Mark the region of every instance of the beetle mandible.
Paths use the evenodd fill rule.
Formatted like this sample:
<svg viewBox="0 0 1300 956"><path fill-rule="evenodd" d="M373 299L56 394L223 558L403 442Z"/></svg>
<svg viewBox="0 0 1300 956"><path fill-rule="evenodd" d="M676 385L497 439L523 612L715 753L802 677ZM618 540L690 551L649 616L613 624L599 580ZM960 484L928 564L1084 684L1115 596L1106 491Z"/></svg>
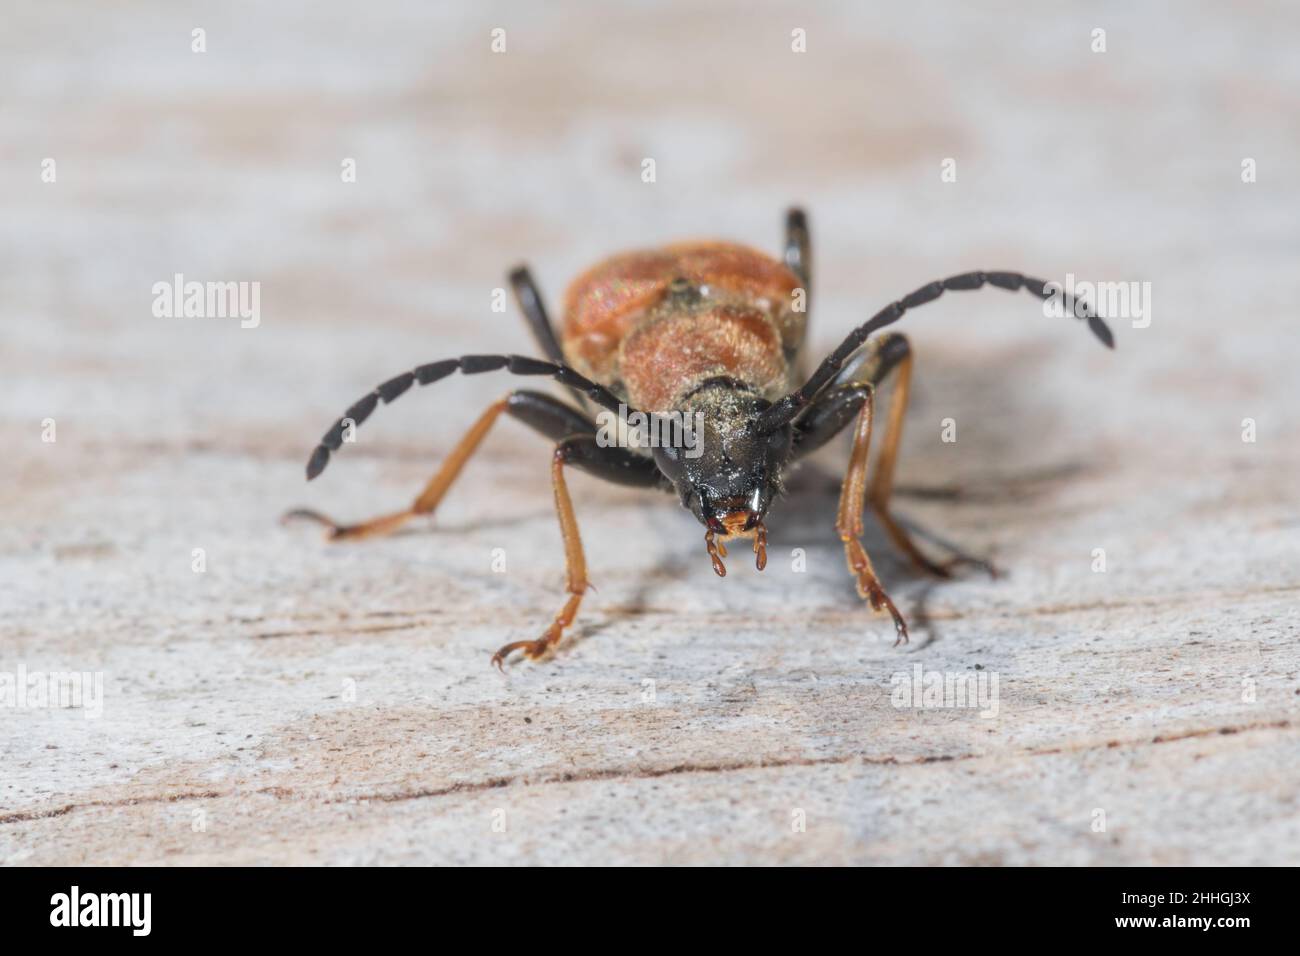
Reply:
<svg viewBox="0 0 1300 956"><path fill-rule="evenodd" d="M855 330L797 387L796 364L805 335L811 272L809 228L803 211L787 212L783 255L780 261L737 243L691 242L610 257L576 279L566 292L564 325L558 338L534 280L524 266L510 272L511 286L545 359L503 354L469 355L428 363L390 379L352 405L322 438L307 462L307 480L315 479L341 445L349 422L359 427L381 402L390 404L414 384L429 385L448 376L505 370L517 376L548 376L573 392L578 408L542 392L515 389L492 404L473 425L409 508L357 524L341 525L313 510L296 509L285 516L323 523L331 540L354 539L391 532L415 516L432 513L499 416L506 413L556 442L550 471L565 553L567 600L539 639L506 644L491 659L499 668L514 650L536 660L551 650L574 619L589 584L585 556L565 477L568 466L616 483L673 491L704 526L706 547L716 574L725 575L726 540L750 536L759 570L766 564L766 515L781 492L784 469L852 425L852 448L834 525L859 593L874 610L891 614L898 644L908 640L905 620L885 591L861 542L863 507L869 504L895 546L919 568L945 578L960 561L981 562L959 555L940 564L925 555L891 513L889 504L911 377L912 348L901 333L874 334L947 291L970 291L989 285L1010 291L1023 289L1044 300L1061 293L1058 286L1009 271L973 271L929 283L885 307ZM650 450L602 441L588 403L618 415L703 422L690 453L681 444L659 443ZM868 455L874 421L876 389L892 374L894 391L877 466L868 481ZM1085 319L1094 336L1111 349L1115 341L1103 318L1066 295L1066 314Z"/></svg>

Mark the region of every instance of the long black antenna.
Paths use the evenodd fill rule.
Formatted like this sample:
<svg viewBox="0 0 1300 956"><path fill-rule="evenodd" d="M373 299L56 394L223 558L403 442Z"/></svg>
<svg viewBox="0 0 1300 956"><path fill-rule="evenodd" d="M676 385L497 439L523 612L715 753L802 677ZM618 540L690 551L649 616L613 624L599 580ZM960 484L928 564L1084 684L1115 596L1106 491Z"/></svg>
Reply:
<svg viewBox="0 0 1300 956"><path fill-rule="evenodd" d="M599 405L621 416L635 411L606 388L590 381L567 365L514 355L466 355L423 365L388 380L353 404L324 435L311 455L306 467L307 480L312 480L324 470L332 453L340 448L348 421L355 427L360 426L373 412L381 400L386 404L393 402L417 382L422 386L434 383L458 371L467 375L477 374L504 369L513 375L548 376L584 395Z"/></svg>
<svg viewBox="0 0 1300 956"><path fill-rule="evenodd" d="M1043 280L1030 278L1014 272L993 272L975 271L929 283L902 299L892 303L856 329L825 359L803 386L770 406L756 422L755 429L761 434L769 433L789 423L839 372L845 364L873 333L897 321L908 311L935 300L946 291L968 291L980 289L986 283L1010 291L1024 290L1044 300L1051 298L1058 291ZM1061 292L1066 314L1086 318L1089 329L1108 348L1114 348L1114 337L1106 323L1087 306L1077 311L1075 297Z"/></svg>

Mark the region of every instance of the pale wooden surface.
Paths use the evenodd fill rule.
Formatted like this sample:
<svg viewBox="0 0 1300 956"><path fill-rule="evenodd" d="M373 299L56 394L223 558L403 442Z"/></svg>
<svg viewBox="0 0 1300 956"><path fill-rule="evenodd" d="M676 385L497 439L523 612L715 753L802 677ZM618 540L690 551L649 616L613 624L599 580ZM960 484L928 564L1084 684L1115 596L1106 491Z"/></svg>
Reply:
<svg viewBox="0 0 1300 956"><path fill-rule="evenodd" d="M428 863L491 862L1300 863L1297 608L1300 592L1296 335L1300 65L1295 12L1178 7L1066 17L1008 5L925 13L828 7L695 12L695 5L592 15L575 6L434 13L427 4L275 12L253 3L187 13L172 5L18 5L0 36L0 199L4 482L0 489L1 669L105 671L103 718L68 710L0 710L0 860L10 863ZM561 558L541 440L503 422L433 527L358 546L325 546L312 529L277 527L279 511L303 503L353 519L403 504L504 379L453 380L378 412L318 483L304 486L301 465L321 430L364 389L416 363L468 351L531 350L521 320L488 307L508 265L529 258L554 302L567 279L606 251L704 234L777 249L781 208L797 200L812 212L818 271L812 341L822 350L880 305L930 279L977 266L1153 283L1154 323L1141 331L1117 322L1118 351L1109 355L1074 324L1040 317L1031 299L989 292L936 304L906 323L920 356L901 482L961 495L899 498L904 515L976 551L994 553L1010 576L938 585L912 576L871 525L867 543L915 635L904 650L853 595L831 527L841 442L803 471L770 519L772 560L761 576L738 556L724 582L710 573L699 527L670 501L573 478L595 584L573 638L549 664L490 670L491 650L537 633L561 601ZM172 276L262 282L262 325L152 317L150 286ZM891 675L923 668L1000 676L1000 714L893 708ZM508 54L487 52L491 27L507 28ZM208 29L208 54L189 52L191 27ZM1088 51L1092 27L1107 27L1109 53ZM808 29L809 53L788 51L793 27ZM343 157L358 159L358 183L338 181ZM1240 183L1242 157L1258 160L1259 182ZM57 159L57 184L39 182L42 158ZM940 183L939 163L956 158L958 183ZM958 420L957 444L938 440L945 417ZM644 156L657 159L657 183L639 181ZM42 419L57 420L57 443L40 442ZM507 573L490 571L492 549L505 548ZM1106 549L1107 573L1091 572L1093 548ZM191 572L192 549L206 549L207 572ZM1258 441L1241 442L1242 419L1257 421Z"/></svg>

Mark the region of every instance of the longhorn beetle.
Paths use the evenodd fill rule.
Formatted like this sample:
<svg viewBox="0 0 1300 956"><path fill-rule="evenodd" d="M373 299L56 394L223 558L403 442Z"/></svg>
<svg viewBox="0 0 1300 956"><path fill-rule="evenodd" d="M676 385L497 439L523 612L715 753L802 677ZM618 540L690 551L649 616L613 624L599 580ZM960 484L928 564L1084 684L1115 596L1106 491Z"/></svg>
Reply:
<svg viewBox="0 0 1300 956"><path fill-rule="evenodd" d="M896 645L908 640L905 621L879 581L861 541L863 504L869 504L895 546L922 570L945 578L965 557L959 554L940 564L923 554L888 506L911 378L912 349L902 334L872 335L948 291L973 291L987 285L1049 299L1061 289L1011 271L973 271L932 282L889 304L853 331L797 388L794 368L805 333L811 270L809 230L803 211L788 211L782 262L735 243L691 242L610 257L576 279L566 292L564 324L558 339L529 270L517 267L508 278L545 359L500 354L468 355L425 364L390 379L356 402L324 435L306 463L308 481L319 475L343 441L346 429L364 423L380 402L391 403L415 384L430 385L458 371L466 375L505 370L516 376L547 376L574 392L579 408L537 391L515 389L488 406L408 509L346 526L313 511L298 509L284 516L321 522L335 541L389 533L415 516L433 512L498 417L505 412L556 442L550 473L566 558L567 600L539 639L506 644L491 659L498 668L515 649L536 660L555 646L574 619L589 584L585 557L564 471L569 466L613 482L674 492L704 526L706 547L716 574L725 576L726 539L751 536L759 570L766 564L766 514L781 492L783 470L852 425L853 442L835 524L859 593L875 611L888 610L896 631ZM598 440L598 426L589 413L588 401L626 420L639 408L652 419L677 413L704 424L696 456L673 444L646 449ZM879 461L869 481L867 467L877 387L893 372L895 385ZM1065 295L1066 314L1081 318L1104 345L1115 347L1110 329L1091 309Z"/></svg>

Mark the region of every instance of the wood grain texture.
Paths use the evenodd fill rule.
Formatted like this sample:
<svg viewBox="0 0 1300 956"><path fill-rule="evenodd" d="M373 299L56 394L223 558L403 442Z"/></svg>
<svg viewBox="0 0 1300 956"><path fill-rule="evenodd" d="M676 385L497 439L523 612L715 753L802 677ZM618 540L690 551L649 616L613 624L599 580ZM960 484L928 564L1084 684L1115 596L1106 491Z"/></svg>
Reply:
<svg viewBox="0 0 1300 956"><path fill-rule="evenodd" d="M102 716L74 708L0 707L0 861L7 863L661 863L1300 864L1300 546L1297 354L1297 14L1275 8L1106 11L1102 22L1010 4L945 14L846 7L630 8L403 5L213 8L20 5L1 34L0 145L0 445L0 671L102 671ZM508 267L527 258L549 295L607 253L693 237L734 239L777 254L785 205L810 209L817 272L809 339L818 355L882 305L933 279L975 267L1152 284L1150 327L1117 321L1114 354L1022 293L954 294L903 321L918 357L899 477L904 517L999 563L1008 575L938 583L913 576L869 519L866 546L914 632L908 648L855 595L831 527L845 443L818 453L771 514L768 570L734 559L725 581L710 572L700 527L671 500L572 478L595 591L555 659L494 672L487 659L504 641L537 637L564 598L546 442L502 420L434 520L384 540L334 545L276 516L301 504L351 521L405 506L477 413L509 386L500 375L450 379L378 410L312 486L301 467L319 436L358 395L414 364L469 352L532 350L521 318L490 309ZM174 276L261 283L261 320L155 318L151 287ZM922 672L998 678L998 712L894 706L895 681ZM489 30L507 29L508 52L491 54ZM1108 53L1088 49L1096 25L1108 29ZM789 51L793 28L807 29L808 53ZM206 28L208 53L190 52L193 27ZM1258 182L1241 182L1242 159L1257 161ZM42 159L57 161L57 182L41 182Z"/></svg>

